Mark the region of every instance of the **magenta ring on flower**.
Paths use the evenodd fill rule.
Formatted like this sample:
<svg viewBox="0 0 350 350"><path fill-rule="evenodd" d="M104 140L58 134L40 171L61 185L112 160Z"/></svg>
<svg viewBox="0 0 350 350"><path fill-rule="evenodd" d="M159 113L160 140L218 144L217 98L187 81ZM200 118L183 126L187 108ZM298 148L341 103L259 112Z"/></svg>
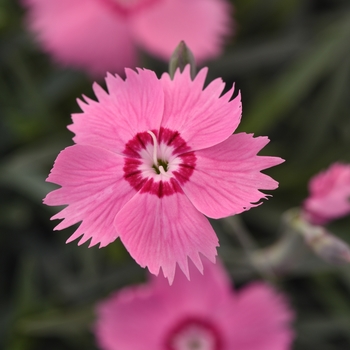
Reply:
<svg viewBox="0 0 350 350"><path fill-rule="evenodd" d="M47 181L59 184L60 188L48 194L44 201L47 205L68 205L52 219L64 219L55 229L61 230L78 222L82 223L67 242L82 236L79 245L91 239L90 246L97 244L104 247L119 237L134 259L143 267L147 266L151 273L158 274L161 267L165 276L172 282L177 264L188 277L188 256L201 271L202 268L200 253L214 262L218 239L207 218L220 218L240 213L257 205L261 199L267 197L259 189L276 189L279 183L260 171L281 163L282 158L256 155L269 142L267 137L254 138L252 134L232 134L238 126L241 116L240 93L231 101L233 89L222 95L224 84L221 79L216 79L203 90L207 69L202 69L192 82L187 66L183 73L177 72L172 81L167 73L158 79L153 71L145 70L126 70L126 80L108 74L106 79L108 93L95 83L93 89L99 101L94 101L84 97L86 103L78 101L84 113L73 115L73 124L68 128L75 133L75 145L67 148L60 153Z"/></svg>
<svg viewBox="0 0 350 350"><path fill-rule="evenodd" d="M155 130L137 134L134 138L127 143L125 150L124 177L135 190L150 193L156 195L160 198L164 196L169 196L176 192L182 193L181 187L178 185L187 182L190 178L195 168L196 160L195 154L190 149L181 137L179 133L161 127L159 133Z"/></svg>

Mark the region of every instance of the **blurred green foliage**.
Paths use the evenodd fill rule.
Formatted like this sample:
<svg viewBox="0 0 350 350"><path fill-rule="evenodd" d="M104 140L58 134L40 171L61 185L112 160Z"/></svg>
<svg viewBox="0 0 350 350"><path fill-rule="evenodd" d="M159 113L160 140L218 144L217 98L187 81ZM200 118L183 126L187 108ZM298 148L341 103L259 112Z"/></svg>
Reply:
<svg viewBox="0 0 350 350"><path fill-rule="evenodd" d="M94 340L90 331L94 318L93 308L96 302L117 288L144 280L145 273L130 257L118 240L104 249L64 243L74 229L54 233L50 217L57 209L42 206L41 199L54 187L44 182L58 152L72 143L71 136L65 126L70 123L70 114L79 111L75 99L83 94L92 97L91 81L82 73L56 66L36 45L24 28L23 11L16 1L0 0L0 278L0 348L14 350L67 349L95 349ZM264 152L283 157L287 162L267 172L280 182L280 187L264 205L240 216L260 247L267 246L279 238L278 228L282 211L300 204L307 193L307 182L311 176L335 161L350 161L350 6L349 0L235 0L236 35L229 41L224 56L208 63L210 79L221 76L230 86L234 81L243 94L243 119L239 129L259 135L269 135L271 142ZM322 262L305 249L302 264L293 264L274 281L287 293L298 315L295 325L297 332L294 350L316 349L321 350L350 349L350 267L334 267ZM217 220L214 225L221 242L220 252L237 286L255 278L263 278L247 260L230 227ZM346 218L331 225L333 232L350 243L350 219ZM161 73L166 64L150 57L144 57L145 66Z"/></svg>

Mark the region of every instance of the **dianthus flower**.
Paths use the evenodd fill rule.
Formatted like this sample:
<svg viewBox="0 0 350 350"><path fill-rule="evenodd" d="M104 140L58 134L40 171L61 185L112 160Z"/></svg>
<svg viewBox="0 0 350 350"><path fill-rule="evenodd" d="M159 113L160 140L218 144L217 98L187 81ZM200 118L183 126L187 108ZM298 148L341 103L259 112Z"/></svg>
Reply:
<svg viewBox="0 0 350 350"><path fill-rule="evenodd" d="M99 102L85 98L86 102L78 101L84 113L73 115L73 124L68 127L74 134L75 145L67 148L60 153L47 180L63 187L48 194L44 201L47 205L69 205L52 219L64 219L55 229L63 229L81 221L81 225L68 240L69 242L83 235L79 245L91 239L90 246L100 243L100 247L106 246L119 236L132 257L142 266L147 266L151 273L158 274L160 266L171 283L174 277L176 262L188 277L187 257L191 258L198 268L202 269L199 253L214 261L218 244L216 235L205 215L211 218L220 218L239 213L257 205L259 200L267 197L257 189L276 189L279 183L259 171L283 162L281 158L256 155L269 141L267 137L254 138L252 134L240 133L232 135L240 122L241 114L240 94L230 102L233 89L220 97L225 85L221 79L216 79L203 90L207 69L202 69L192 82L188 65L182 74L177 70L173 81L166 72L160 79L150 70L126 71L126 80L109 74L106 79L109 94L95 83L93 88Z"/></svg>
<svg viewBox="0 0 350 350"><path fill-rule="evenodd" d="M309 185L310 196L303 202L303 216L311 223L315 225L323 225L328 223L333 220L344 216L350 214L350 164L335 163L326 170L318 174L311 179Z"/></svg>
<svg viewBox="0 0 350 350"><path fill-rule="evenodd" d="M237 292L232 289L229 278L220 263L214 264L204 261L204 276L191 266L191 281L186 280L183 274L177 274L171 287L162 276L151 277L148 283L140 286L127 287L113 294L107 299L99 303L96 309L97 319L94 329L97 343L102 350L224 350L290 350L293 337L293 332L290 324L293 318L293 313L284 297L267 284L260 282L253 283Z"/></svg>
<svg viewBox="0 0 350 350"><path fill-rule="evenodd" d="M125 67L134 67L137 60L137 46L161 58L168 60L173 51L180 41L184 40L191 49L198 61L215 57L221 53L224 40L232 31L233 27L231 16L232 9L228 0L22 0L28 11L27 25L36 35L40 45L58 61L64 64L87 70L91 75L104 77L107 71L115 73L123 73Z"/></svg>

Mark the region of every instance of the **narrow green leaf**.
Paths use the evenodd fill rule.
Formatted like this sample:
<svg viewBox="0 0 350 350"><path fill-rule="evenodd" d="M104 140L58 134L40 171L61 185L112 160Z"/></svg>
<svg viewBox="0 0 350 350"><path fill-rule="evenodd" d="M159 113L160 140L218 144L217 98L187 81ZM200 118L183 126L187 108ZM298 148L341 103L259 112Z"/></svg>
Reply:
<svg viewBox="0 0 350 350"><path fill-rule="evenodd" d="M285 112L297 105L315 85L322 76L330 72L337 67L340 61L347 54L349 54L350 30L350 14L346 13L342 18L338 18L330 25L325 30L319 42L312 46L302 57L298 58L286 72L257 96L251 107L247 105L247 110L241 124L242 129L260 134L264 133L270 126L277 122L283 117Z"/></svg>

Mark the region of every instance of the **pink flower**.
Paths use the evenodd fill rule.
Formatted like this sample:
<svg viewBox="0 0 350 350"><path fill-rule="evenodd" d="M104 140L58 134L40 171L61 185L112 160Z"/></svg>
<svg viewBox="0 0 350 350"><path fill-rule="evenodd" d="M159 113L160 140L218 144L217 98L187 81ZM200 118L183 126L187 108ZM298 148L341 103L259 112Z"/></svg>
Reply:
<svg viewBox="0 0 350 350"><path fill-rule="evenodd" d="M43 48L61 63L84 69L95 76L104 76L106 72L123 73L123 67L134 67L137 60L137 45L153 54L167 60L181 40L185 40L198 61L215 57L221 53L224 39L232 30L231 7L227 0L22 0L28 11L28 26L36 35Z"/></svg>
<svg viewBox="0 0 350 350"><path fill-rule="evenodd" d="M205 215L212 218L220 218L240 213L257 205L258 200L267 197L257 189L276 189L279 183L259 171L278 164L284 160L276 157L256 156L269 141L267 137L253 138L252 134L241 133L232 135L240 122L241 112L240 94L230 102L233 89L221 96L224 86L222 79L216 79L203 90L207 69L202 69L192 82L188 65L182 74L177 71L173 80L165 73L159 80L153 71L138 69L138 74L127 68L125 81L117 76L108 75L106 81L109 94L95 83L93 88L99 102L85 98L86 102L78 101L84 113L73 115L73 124L68 127L74 132L76 145L67 148L60 153L47 180L63 187L48 194L44 201L47 205L69 205L52 219L65 219L55 228L59 230L80 222L80 226L68 240L69 242L83 235L78 244L82 244L91 238L90 246L100 243L100 247L106 246L119 236L133 258L142 266L148 266L151 273L158 274L160 266L171 283L174 277L176 262L188 277L187 257L191 258L197 267L202 270L199 252L214 262L218 243L216 235Z"/></svg>
<svg viewBox="0 0 350 350"><path fill-rule="evenodd" d="M124 288L99 304L97 308L97 320L94 330L99 347L103 350L189 350L193 349L202 350L285 350L290 349L293 335L290 324L293 318L293 314L283 296L264 283L254 283L237 292L231 289L230 280L222 267L218 262L216 265L206 262L203 276L191 265L191 274L192 278L190 282L181 274L177 274L173 285L169 286L162 276L152 277L147 284L138 286Z"/></svg>
<svg viewBox="0 0 350 350"><path fill-rule="evenodd" d="M310 196L303 202L303 216L311 223L317 225L323 225L333 220L341 217L350 214L350 164L335 163L328 169L318 174L311 179L309 186Z"/></svg>

